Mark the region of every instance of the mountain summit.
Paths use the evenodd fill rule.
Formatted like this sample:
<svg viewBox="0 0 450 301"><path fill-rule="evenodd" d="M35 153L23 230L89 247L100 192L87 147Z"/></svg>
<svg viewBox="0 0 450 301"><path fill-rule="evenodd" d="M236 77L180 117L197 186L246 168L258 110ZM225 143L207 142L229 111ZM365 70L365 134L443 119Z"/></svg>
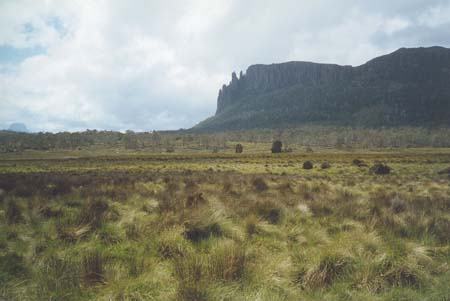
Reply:
<svg viewBox="0 0 450 301"><path fill-rule="evenodd" d="M229 130L253 128L266 128L309 123L345 125L374 127L407 125L420 126L450 126L450 49L439 47L429 48L402 48L390 54L379 57L357 67L305 62L291 62L267 65L258 64L250 66L245 73L241 72L239 78L233 71L231 82L219 90L216 115L196 125L195 129L204 130Z"/></svg>

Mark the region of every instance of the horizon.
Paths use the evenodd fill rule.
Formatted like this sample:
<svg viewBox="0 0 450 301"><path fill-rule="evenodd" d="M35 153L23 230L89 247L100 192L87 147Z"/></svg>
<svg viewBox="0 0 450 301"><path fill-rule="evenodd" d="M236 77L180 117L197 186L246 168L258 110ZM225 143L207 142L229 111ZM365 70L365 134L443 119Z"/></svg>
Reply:
<svg viewBox="0 0 450 301"><path fill-rule="evenodd" d="M52 1L45 2L5 1L0 4L0 105L0 129L6 129L13 123L24 123L31 132L79 132L87 129L144 132L188 129L215 113L218 89L229 82L233 71L245 70L249 65L301 61L358 66L376 57L390 53L400 48L430 47L434 46L449 47L450 1L407 1L368 3L347 0L338 5L330 1L302 2L294 1L274 2L264 5L257 2L240 3L225 1L210 2L206 1L136 2L130 3L118 1L92 3Z"/></svg>

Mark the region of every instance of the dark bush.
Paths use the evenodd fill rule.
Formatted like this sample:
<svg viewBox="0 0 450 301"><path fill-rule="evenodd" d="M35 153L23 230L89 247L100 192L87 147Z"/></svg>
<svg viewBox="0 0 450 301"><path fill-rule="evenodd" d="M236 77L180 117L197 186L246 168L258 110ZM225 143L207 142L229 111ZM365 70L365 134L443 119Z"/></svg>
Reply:
<svg viewBox="0 0 450 301"><path fill-rule="evenodd" d="M187 223L189 224L186 224L186 229L184 233L184 236L189 240L193 242L199 242L212 236L220 236L222 235L222 231L220 225L217 223L213 223L205 225L197 224L198 223L191 224Z"/></svg>
<svg viewBox="0 0 450 301"><path fill-rule="evenodd" d="M442 175L443 174L449 174L450 176L450 167L447 168L439 171L438 174Z"/></svg>
<svg viewBox="0 0 450 301"><path fill-rule="evenodd" d="M375 163L370 169L370 173L380 175L386 175L390 173L391 172L391 168L388 166L382 163Z"/></svg>
<svg viewBox="0 0 450 301"><path fill-rule="evenodd" d="M310 161L305 161L303 164L303 169L304 169L308 170L313 169L313 163Z"/></svg>
<svg viewBox="0 0 450 301"><path fill-rule="evenodd" d="M0 283L4 283L12 278L24 276L27 271L23 258L15 253L8 253L0 256Z"/></svg>
<svg viewBox="0 0 450 301"><path fill-rule="evenodd" d="M39 215L44 218L50 218L59 217L62 215L62 211L57 209L54 209L46 205L45 205L40 208L39 209Z"/></svg>
<svg viewBox="0 0 450 301"><path fill-rule="evenodd" d="M428 227L428 232L432 235L436 237L439 242L443 244L447 244L450 243L450 220L446 218L442 217L435 217L430 220Z"/></svg>
<svg viewBox="0 0 450 301"><path fill-rule="evenodd" d="M6 222L9 224L13 224L22 222L24 219L21 209L16 203L14 200L10 200L6 203L5 214Z"/></svg>
<svg viewBox="0 0 450 301"><path fill-rule="evenodd" d="M328 162L323 162L321 165L321 169L326 169L331 168L331 164Z"/></svg>
<svg viewBox="0 0 450 301"><path fill-rule="evenodd" d="M282 151L282 142L278 140L276 141L274 141L272 145L271 152L274 153L281 153Z"/></svg>
<svg viewBox="0 0 450 301"><path fill-rule="evenodd" d="M5 190L4 190L0 188L0 204L2 202L6 194Z"/></svg>
<svg viewBox="0 0 450 301"><path fill-rule="evenodd" d="M237 144L235 147L235 153L241 153L243 152L243 148L242 144Z"/></svg>
<svg viewBox="0 0 450 301"><path fill-rule="evenodd" d="M367 164L363 161L359 159L354 159L352 162L352 164L358 167L367 167Z"/></svg>

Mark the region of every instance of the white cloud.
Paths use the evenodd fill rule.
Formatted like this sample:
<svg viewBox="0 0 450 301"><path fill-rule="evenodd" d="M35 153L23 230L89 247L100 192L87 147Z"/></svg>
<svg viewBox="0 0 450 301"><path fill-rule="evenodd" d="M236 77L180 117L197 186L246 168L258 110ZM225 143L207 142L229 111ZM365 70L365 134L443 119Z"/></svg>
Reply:
<svg viewBox="0 0 450 301"><path fill-rule="evenodd" d="M16 65L0 64L0 128L17 121L25 122L31 130L81 130L85 128L150 130L155 129L174 129L191 126L214 113L218 88L228 81L231 71L245 70L250 64L280 62L290 60L303 60L356 65L406 44L420 44L421 38L428 43L437 39L424 36L411 40L415 36L407 31L419 26L428 28L439 27L447 18L445 1L433 0L428 4L421 1L378 1L376 5L353 0L333 1L329 0L309 1L239 1L235 0L149 1L64 1L50 0L40 1L13 0L0 2L0 45L19 48L42 47L42 53L28 58ZM442 20L434 24L424 20L437 19Z"/></svg>

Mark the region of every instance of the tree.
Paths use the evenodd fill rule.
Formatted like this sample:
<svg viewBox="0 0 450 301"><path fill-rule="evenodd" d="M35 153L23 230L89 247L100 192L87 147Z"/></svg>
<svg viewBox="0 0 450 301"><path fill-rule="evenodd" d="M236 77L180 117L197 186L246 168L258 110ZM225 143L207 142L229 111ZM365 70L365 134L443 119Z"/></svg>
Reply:
<svg viewBox="0 0 450 301"><path fill-rule="evenodd" d="M271 149L272 153L281 153L282 151L282 142L278 140L277 140L273 142L272 147Z"/></svg>

